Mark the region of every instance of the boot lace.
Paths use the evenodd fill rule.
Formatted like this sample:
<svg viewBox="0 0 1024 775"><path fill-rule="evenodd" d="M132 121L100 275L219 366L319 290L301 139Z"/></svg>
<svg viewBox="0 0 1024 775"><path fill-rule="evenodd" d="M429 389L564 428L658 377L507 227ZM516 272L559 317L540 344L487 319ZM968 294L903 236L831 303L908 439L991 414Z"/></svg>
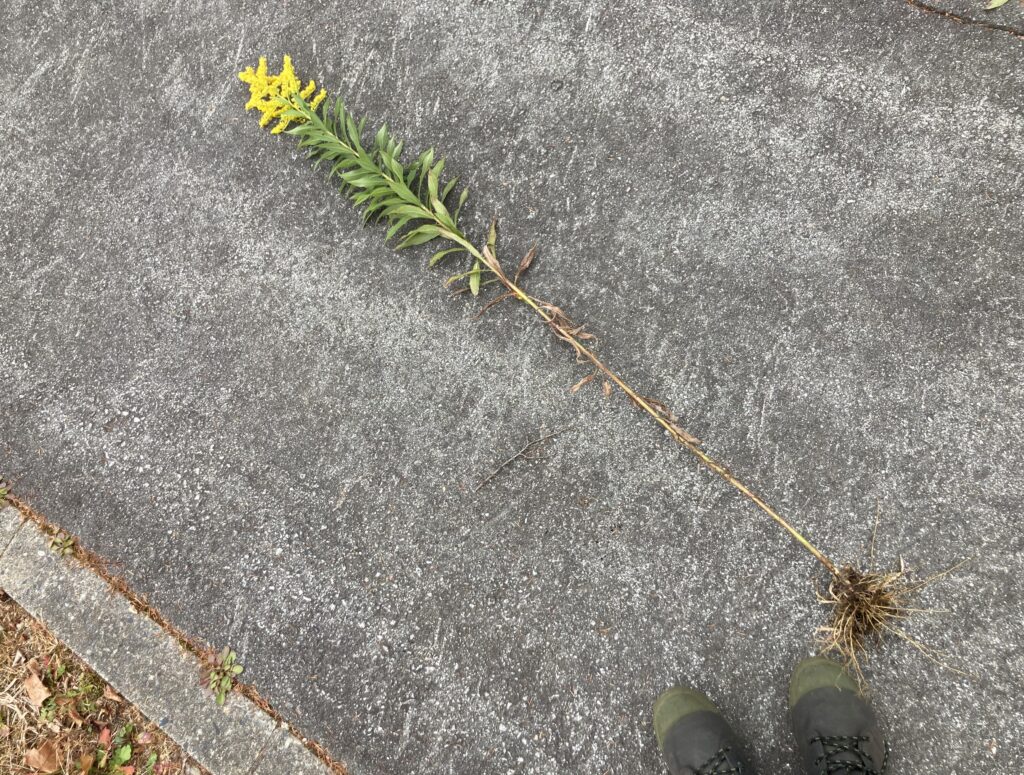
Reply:
<svg viewBox="0 0 1024 775"><path fill-rule="evenodd" d="M734 765L729 762L730 747L727 746L720 749L715 755L699 768L695 771L695 775L745 775L741 764L738 763Z"/></svg>
<svg viewBox="0 0 1024 775"><path fill-rule="evenodd" d="M869 754L861 748L861 744L868 741L868 736L819 736L812 739L811 743L821 743L823 754L815 759L821 775L884 775L888 757L888 745L885 746L885 754L880 769L875 769L874 762ZM857 759L838 758L843 755L852 755Z"/></svg>

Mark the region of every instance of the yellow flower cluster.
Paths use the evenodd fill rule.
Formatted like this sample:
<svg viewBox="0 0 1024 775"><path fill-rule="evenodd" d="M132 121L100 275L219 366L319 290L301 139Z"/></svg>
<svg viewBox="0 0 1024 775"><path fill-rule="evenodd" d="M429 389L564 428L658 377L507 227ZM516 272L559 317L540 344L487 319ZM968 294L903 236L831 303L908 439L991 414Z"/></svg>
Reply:
<svg viewBox="0 0 1024 775"><path fill-rule="evenodd" d="M316 88L316 83L311 80L304 88L296 75L289 55L283 57L283 70L278 74L268 74L266 58L261 56L255 71L251 66L239 74L239 79L249 85L250 99L245 106L246 110L255 109L261 111L260 126L265 127L285 111L291 98L296 95L309 102L311 108L316 109L326 97L326 91L322 89L309 101ZM293 119L281 118L271 131L272 134L282 133Z"/></svg>

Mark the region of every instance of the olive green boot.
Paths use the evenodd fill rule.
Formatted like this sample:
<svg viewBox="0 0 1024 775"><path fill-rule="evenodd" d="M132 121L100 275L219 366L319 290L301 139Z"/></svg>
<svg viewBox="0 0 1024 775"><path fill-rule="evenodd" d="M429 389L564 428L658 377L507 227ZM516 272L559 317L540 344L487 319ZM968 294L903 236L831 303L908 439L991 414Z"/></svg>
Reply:
<svg viewBox="0 0 1024 775"><path fill-rule="evenodd" d="M659 746L666 759L670 775L751 775L752 771L744 760L736 737L716 706L705 696L694 690L676 686L660 695L654 705L654 727Z"/></svg>
<svg viewBox="0 0 1024 775"><path fill-rule="evenodd" d="M794 671L790 682L789 702L794 730L807 775L883 775L886 770L888 751L872 709L859 693L857 685L840 664L823 657L814 657L801 661Z"/></svg>

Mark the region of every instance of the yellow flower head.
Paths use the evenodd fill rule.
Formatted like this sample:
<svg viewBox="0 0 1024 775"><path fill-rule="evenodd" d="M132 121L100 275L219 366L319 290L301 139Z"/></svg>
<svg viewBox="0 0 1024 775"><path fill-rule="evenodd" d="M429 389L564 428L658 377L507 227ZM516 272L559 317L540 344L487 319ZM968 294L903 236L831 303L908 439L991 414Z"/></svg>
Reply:
<svg viewBox="0 0 1024 775"><path fill-rule="evenodd" d="M278 75L267 74L267 62L265 57L261 57L255 70L251 66L239 74L239 79L249 85L250 99L245 106L246 110L255 109L261 111L260 126L264 127L279 117L287 109L289 101L296 95L309 102L311 108L316 109L326 97L326 91L322 89L309 101L316 88L316 84L312 80L304 87L296 76L290 56L285 55L283 59L283 69ZM276 134L283 132L293 119L281 118L270 132Z"/></svg>

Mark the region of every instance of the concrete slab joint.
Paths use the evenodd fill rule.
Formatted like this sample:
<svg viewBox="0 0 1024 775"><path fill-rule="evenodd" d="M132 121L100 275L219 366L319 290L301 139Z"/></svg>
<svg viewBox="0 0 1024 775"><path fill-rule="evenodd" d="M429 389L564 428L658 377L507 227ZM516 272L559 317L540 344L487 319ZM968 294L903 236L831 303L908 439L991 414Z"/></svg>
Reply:
<svg viewBox="0 0 1024 775"><path fill-rule="evenodd" d="M217 705L212 695L198 684L202 666L196 657L182 649L176 640L89 569L71 558L60 557L50 549L48 536L11 506L0 510L0 588L42 623L117 690L170 735L192 757L216 775L251 775L289 772L304 775L322 775L330 770L284 728L247 698L231 693L223 707Z"/></svg>

